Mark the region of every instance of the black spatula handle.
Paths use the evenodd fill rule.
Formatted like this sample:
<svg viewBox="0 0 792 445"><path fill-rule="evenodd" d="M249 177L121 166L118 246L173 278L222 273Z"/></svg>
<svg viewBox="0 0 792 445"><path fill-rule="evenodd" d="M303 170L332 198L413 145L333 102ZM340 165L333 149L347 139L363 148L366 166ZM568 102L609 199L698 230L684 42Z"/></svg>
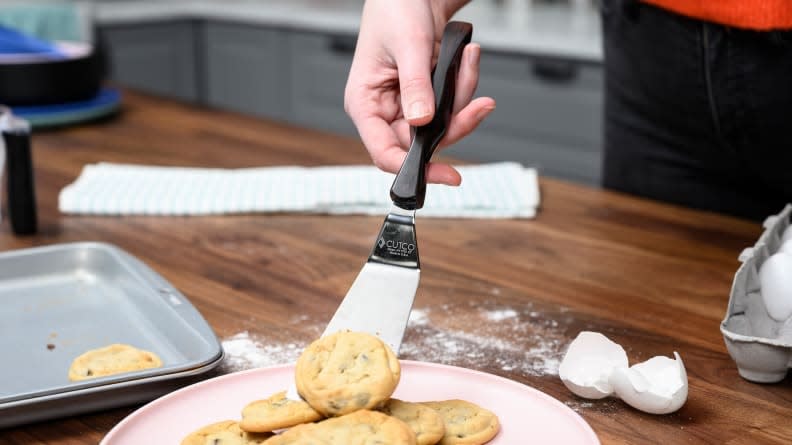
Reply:
<svg viewBox="0 0 792 445"><path fill-rule="evenodd" d="M37 232L37 219L30 135L28 131L15 129L3 131L2 135L6 151L7 173L8 210L13 232L18 235L29 235Z"/></svg>
<svg viewBox="0 0 792 445"><path fill-rule="evenodd" d="M410 210L423 208L426 189L426 167L438 144L445 134L451 119L458 73L464 48L472 39L472 27L470 23L454 21L447 24L442 38L439 56L432 80L435 97L435 113L433 119L426 125L415 128L415 135L406 158L394 180L390 193L392 201L400 207Z"/></svg>

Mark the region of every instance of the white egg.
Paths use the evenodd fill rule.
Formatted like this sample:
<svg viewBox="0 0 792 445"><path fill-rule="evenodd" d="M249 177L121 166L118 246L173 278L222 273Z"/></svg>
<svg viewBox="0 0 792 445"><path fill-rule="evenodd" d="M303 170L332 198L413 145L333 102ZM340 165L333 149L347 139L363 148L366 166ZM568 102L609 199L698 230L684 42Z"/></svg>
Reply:
<svg viewBox="0 0 792 445"><path fill-rule="evenodd" d="M637 364L629 368L624 367L615 369L611 376L610 381L616 395L629 405L639 410L653 414L667 414L676 411L683 406L686 401L688 393L688 384L687 377L683 362L678 354L674 352L675 359L662 356L654 357L642 363Z"/></svg>
<svg viewBox="0 0 792 445"><path fill-rule="evenodd" d="M559 367L559 375L562 381L568 389L578 396L590 399L600 399L608 396L614 392L609 380L614 369L628 366L628 358L623 348L600 333L583 331L571 343Z"/></svg>
<svg viewBox="0 0 792 445"><path fill-rule="evenodd" d="M765 260L759 271L760 291L768 314L776 321L783 321L792 316L792 255L784 253L776 253Z"/></svg>

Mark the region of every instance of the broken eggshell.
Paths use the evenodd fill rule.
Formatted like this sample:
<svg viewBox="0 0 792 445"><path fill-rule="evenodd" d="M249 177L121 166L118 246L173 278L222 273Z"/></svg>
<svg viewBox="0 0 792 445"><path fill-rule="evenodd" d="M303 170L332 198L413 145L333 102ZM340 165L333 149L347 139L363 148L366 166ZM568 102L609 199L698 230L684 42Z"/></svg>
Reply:
<svg viewBox="0 0 792 445"><path fill-rule="evenodd" d="M675 359L663 356L654 357L642 363L637 364L629 368L625 367L615 369L610 378L610 383L613 387L616 395L629 405L639 410L653 414L667 414L678 410L686 402L688 391L688 382L684 365L678 353L674 352Z"/></svg>
<svg viewBox="0 0 792 445"><path fill-rule="evenodd" d="M610 377L616 368L627 368L628 360L625 350L619 345L601 334L595 332L583 331L571 343L559 367L559 376L567 388L576 395L590 399L600 399L613 394L613 388L610 382Z"/></svg>

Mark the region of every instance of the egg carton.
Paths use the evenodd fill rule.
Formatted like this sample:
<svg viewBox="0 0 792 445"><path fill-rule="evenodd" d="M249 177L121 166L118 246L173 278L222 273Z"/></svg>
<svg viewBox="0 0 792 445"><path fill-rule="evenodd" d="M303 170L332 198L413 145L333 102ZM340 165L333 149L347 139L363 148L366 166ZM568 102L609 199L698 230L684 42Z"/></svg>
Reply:
<svg viewBox="0 0 792 445"><path fill-rule="evenodd" d="M759 275L759 271L763 263L780 248L782 235L790 224L791 205L787 205L780 213L768 217L763 223L764 231L754 246L743 250L739 257L741 264L734 276L726 316L719 327L730 355L735 361L740 375L750 381L764 383L773 383L783 380L792 364L792 318L780 322L770 317L761 294Z"/></svg>

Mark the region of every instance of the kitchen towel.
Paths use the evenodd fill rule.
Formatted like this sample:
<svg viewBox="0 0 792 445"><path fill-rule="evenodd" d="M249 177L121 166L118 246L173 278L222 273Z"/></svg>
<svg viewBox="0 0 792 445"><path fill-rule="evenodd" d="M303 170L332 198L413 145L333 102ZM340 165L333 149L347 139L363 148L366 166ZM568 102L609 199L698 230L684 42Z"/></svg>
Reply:
<svg viewBox="0 0 792 445"><path fill-rule="evenodd" d="M230 169L169 167L100 163L85 166L77 180L63 189L59 197L60 212L75 214L128 215L201 215L270 212L295 212L384 215L390 206L389 191L394 176L371 166L290 167L274 167ZM458 167L464 182L459 188L433 184L428 185L425 207L418 212L421 217L500 218L534 218L540 199L536 170L515 163L493 163Z"/></svg>

